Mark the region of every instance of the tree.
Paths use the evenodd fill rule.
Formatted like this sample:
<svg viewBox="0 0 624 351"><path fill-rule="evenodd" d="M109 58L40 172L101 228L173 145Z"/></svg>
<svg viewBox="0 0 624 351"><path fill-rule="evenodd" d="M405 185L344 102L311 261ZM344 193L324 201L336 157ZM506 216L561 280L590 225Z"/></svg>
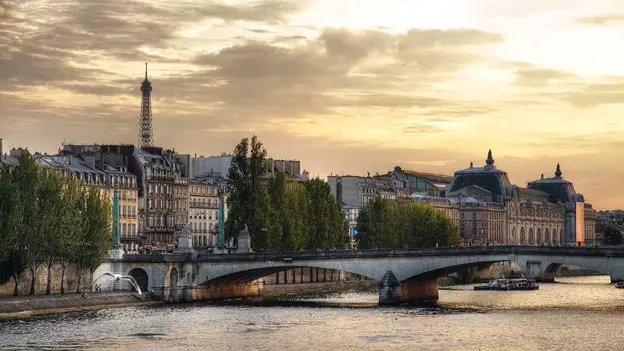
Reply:
<svg viewBox="0 0 624 351"><path fill-rule="evenodd" d="M84 273L88 270L92 273L104 260L108 250L112 245L112 238L110 209L111 205L109 200L104 198L96 188L90 188L83 191L80 210L82 214L81 232L76 241L79 249L74 251L74 262L76 265L78 278L77 293L81 290Z"/></svg>
<svg viewBox="0 0 624 351"><path fill-rule="evenodd" d="M40 184L38 196L39 206L38 228L39 232L38 236L41 241L41 248L38 257L46 263L47 269L47 274L46 295L50 295L52 286L52 266L59 257L61 240L60 241L59 229L62 218L68 214L63 213L63 181L57 173L50 169L41 169L39 175L39 182ZM36 279L31 280L31 295L35 294L35 287L34 283ZM38 260L34 260L34 265L38 267ZM35 272L31 265L31 272Z"/></svg>
<svg viewBox="0 0 624 351"><path fill-rule="evenodd" d="M267 251L271 250L268 232L270 213L270 201L267 186L261 179L265 172L266 166L266 152L258 138L254 135L250 143L248 138L243 138L235 148L228 174L228 204L229 212L225 227L227 238L236 238L242 229L247 226L250 234L253 248L257 251Z"/></svg>
<svg viewBox="0 0 624 351"><path fill-rule="evenodd" d="M445 246L456 245L459 240L458 229L445 214L439 212L427 204L377 198L365 205L360 211L357 221L358 239L358 246L363 249L388 248Z"/></svg>
<svg viewBox="0 0 624 351"><path fill-rule="evenodd" d="M38 216L38 203L37 199L38 185L38 174L39 168L34 158L27 150L23 150L19 158L19 165L10 171L19 195L17 202L19 204L16 208L14 230L12 236L12 243L9 252L8 265L12 271L12 276L15 282L14 296L20 296L20 283L22 274L33 262L37 258L40 242L37 241L37 223L39 222L32 220ZM33 280L37 279L33 274Z"/></svg>
<svg viewBox="0 0 624 351"><path fill-rule="evenodd" d="M612 225L608 225L603 231L603 245L621 245L623 242L623 236L621 231L616 227Z"/></svg>
<svg viewBox="0 0 624 351"><path fill-rule="evenodd" d="M83 192L81 186L77 180L69 178L65 182L63 193L62 212L63 214L60 220L58 228L58 261L61 266L61 279L60 288L61 294L65 294L65 274L68 264L72 261L75 256L75 252L81 250L78 244L79 239L82 233L83 224L82 215L82 200Z"/></svg>
<svg viewBox="0 0 624 351"><path fill-rule="evenodd" d="M0 284L5 284L15 275L16 265L20 266L21 262L18 258L14 257L16 248L17 237L17 233L22 223L22 215L21 200L19 190L11 172L11 168L5 167L0 169ZM14 292L19 293L19 285L16 285Z"/></svg>

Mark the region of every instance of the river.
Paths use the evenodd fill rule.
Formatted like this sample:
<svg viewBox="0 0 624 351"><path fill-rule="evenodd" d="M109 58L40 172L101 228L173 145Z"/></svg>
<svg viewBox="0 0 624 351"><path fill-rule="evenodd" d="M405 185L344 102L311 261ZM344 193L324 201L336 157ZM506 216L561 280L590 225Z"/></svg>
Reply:
<svg viewBox="0 0 624 351"><path fill-rule="evenodd" d="M613 288L607 276L558 279L556 284L540 284L540 291L495 292L471 290L471 286L459 286L452 290L440 290L439 307L377 307L377 294L345 293L326 297L300 298L271 305L261 304L191 304L120 308L0 321L0 349L77 350L329 350L611 350L624 349L624 290Z"/></svg>

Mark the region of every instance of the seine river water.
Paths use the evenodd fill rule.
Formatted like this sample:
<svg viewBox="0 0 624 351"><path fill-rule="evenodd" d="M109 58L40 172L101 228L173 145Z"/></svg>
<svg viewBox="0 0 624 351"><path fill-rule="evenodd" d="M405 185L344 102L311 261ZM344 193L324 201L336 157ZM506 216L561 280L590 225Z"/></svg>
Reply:
<svg viewBox="0 0 624 351"><path fill-rule="evenodd" d="M538 292L502 292L472 291L470 286L454 287L459 290L440 290L439 307L377 307L377 294L348 293L325 297L303 298L274 305L210 304L167 305L155 307L132 307L0 321L0 349L77 350L363 350L624 350L624 290L614 288L606 277L561 278L557 284L541 284Z"/></svg>

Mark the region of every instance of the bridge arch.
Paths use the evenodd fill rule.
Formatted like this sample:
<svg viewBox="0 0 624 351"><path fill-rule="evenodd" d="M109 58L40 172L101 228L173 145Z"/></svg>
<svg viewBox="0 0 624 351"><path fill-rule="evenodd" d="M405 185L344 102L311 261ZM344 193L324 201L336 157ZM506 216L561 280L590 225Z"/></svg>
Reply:
<svg viewBox="0 0 624 351"><path fill-rule="evenodd" d="M349 270L324 267L321 265L275 265L270 267L248 269L227 274L209 279L208 277L202 277L203 281L199 281L199 285L203 285L240 282L250 282L265 277L278 273L290 270L304 268L329 269L337 271L341 271L353 274L357 274L365 277L370 280L380 280L382 277L370 276Z"/></svg>
<svg viewBox="0 0 624 351"><path fill-rule="evenodd" d="M135 280L142 291L146 291L148 290L149 282L149 278L147 273L144 269L140 268L134 268L129 271L128 275L132 276Z"/></svg>

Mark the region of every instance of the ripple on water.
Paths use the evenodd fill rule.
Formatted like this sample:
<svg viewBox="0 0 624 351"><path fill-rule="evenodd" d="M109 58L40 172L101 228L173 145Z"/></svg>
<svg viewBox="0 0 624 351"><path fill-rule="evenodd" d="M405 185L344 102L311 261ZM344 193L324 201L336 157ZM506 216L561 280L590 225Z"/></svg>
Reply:
<svg viewBox="0 0 624 351"><path fill-rule="evenodd" d="M614 309L624 307L624 292L606 284L586 284L581 281L568 284L541 284L540 290L533 292L476 292L467 287L460 290L440 290L440 305L433 307L376 307L377 294L341 294L272 304L248 305L207 304L173 305L154 307L133 307L0 321L0 349L81 350L134 350L141 349L206 350L360 350L404 350L409 349L432 350L477 350L490 349L521 350L569 350L572 344L574 349L617 350L623 344L621 310Z"/></svg>

